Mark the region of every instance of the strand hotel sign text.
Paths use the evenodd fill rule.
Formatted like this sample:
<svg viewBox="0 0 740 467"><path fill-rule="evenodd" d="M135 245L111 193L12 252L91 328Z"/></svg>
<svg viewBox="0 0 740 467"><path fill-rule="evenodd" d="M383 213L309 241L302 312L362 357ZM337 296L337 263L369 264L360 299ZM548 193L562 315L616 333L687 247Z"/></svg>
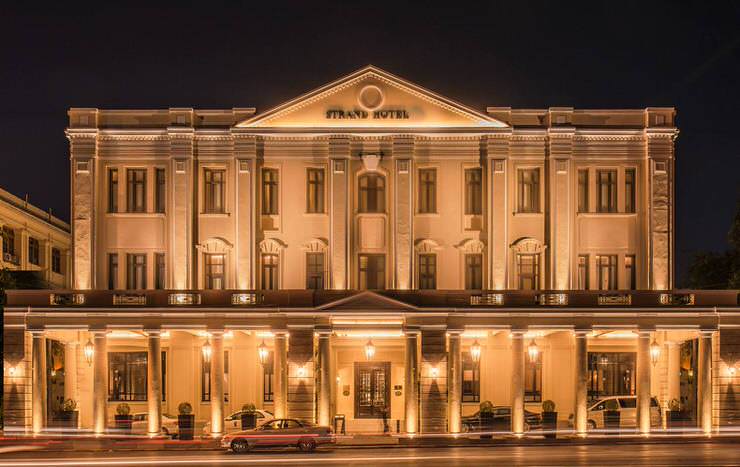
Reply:
<svg viewBox="0 0 740 467"><path fill-rule="evenodd" d="M406 109L381 109L385 101L385 96L382 90L378 86L372 85L367 85L361 89L357 97L357 103L360 107L351 110L339 109L330 109L326 111L326 119L336 120L351 119L366 119L385 120L392 119L396 120L409 119L409 115Z"/></svg>

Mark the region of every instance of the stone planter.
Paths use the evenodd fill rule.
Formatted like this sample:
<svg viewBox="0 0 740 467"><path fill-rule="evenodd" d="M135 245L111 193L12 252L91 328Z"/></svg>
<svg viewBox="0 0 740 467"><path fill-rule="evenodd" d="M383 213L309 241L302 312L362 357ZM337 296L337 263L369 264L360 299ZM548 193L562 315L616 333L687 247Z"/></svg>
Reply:
<svg viewBox="0 0 740 467"><path fill-rule="evenodd" d="M189 414L185 415L181 414L178 417L178 438L182 440L193 440L194 436L195 422L195 417L193 414Z"/></svg>
<svg viewBox="0 0 740 467"><path fill-rule="evenodd" d="M544 433L545 438L553 439L557 436L555 432L557 429L557 420L558 412L542 412L542 423L543 431L550 431L553 433Z"/></svg>
<svg viewBox="0 0 740 467"><path fill-rule="evenodd" d="M256 427L256 413L241 413L241 429L244 430L252 429Z"/></svg>
<svg viewBox="0 0 740 467"><path fill-rule="evenodd" d="M124 432L130 432L132 428L133 416L131 415L120 415L116 414L114 417L115 421L115 426L116 430Z"/></svg>
<svg viewBox="0 0 740 467"><path fill-rule="evenodd" d="M620 420L621 418L620 411L613 411L605 410L603 413L604 423L604 427L608 430L619 430L620 426Z"/></svg>

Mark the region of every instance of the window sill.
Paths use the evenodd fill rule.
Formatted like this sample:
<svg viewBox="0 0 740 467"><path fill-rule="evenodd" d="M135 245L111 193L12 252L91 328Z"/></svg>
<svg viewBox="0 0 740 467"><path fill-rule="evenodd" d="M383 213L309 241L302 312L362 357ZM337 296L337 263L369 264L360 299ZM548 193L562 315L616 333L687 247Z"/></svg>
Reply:
<svg viewBox="0 0 740 467"><path fill-rule="evenodd" d="M121 218L164 218L167 216L163 213L149 212L118 212L114 213L108 212L104 214L106 217Z"/></svg>
<svg viewBox="0 0 740 467"><path fill-rule="evenodd" d="M321 213L314 213L304 212L303 215L304 217L313 218L321 218L328 217L328 213L325 212Z"/></svg>
<svg viewBox="0 0 740 467"><path fill-rule="evenodd" d="M437 218L441 217L440 213L423 213L417 212L416 214L415 212L415 217L426 218Z"/></svg>
<svg viewBox="0 0 740 467"><path fill-rule="evenodd" d="M226 212L222 213L211 213L201 212L198 217L209 218L226 218L230 216L230 213Z"/></svg>
<svg viewBox="0 0 740 467"><path fill-rule="evenodd" d="M514 211L511 215L518 217L536 217L543 216L543 212L526 212Z"/></svg>
<svg viewBox="0 0 740 467"><path fill-rule="evenodd" d="M578 212L576 216L589 218L608 217L626 217L624 218L633 217L637 217L637 213L612 212L611 212Z"/></svg>

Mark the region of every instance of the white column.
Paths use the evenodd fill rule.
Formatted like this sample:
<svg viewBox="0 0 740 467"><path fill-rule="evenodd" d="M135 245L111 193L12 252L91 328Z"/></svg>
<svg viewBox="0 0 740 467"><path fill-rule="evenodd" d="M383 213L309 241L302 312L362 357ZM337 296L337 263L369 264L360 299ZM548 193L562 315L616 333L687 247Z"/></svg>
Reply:
<svg viewBox="0 0 740 467"><path fill-rule="evenodd" d="M43 331L32 331L32 432L36 434L40 433L46 424L46 345Z"/></svg>
<svg viewBox="0 0 740 467"><path fill-rule="evenodd" d="M94 350L93 381L93 428L95 434L103 434L107 428L107 342L106 331L93 331Z"/></svg>
<svg viewBox="0 0 740 467"><path fill-rule="evenodd" d="M651 391L650 374L651 370L650 347L651 332L646 330L640 330L638 335L637 358L637 386L636 390L637 394L637 419L638 429L640 433L646 435L650 433L651 427L651 416L650 412L651 398Z"/></svg>
<svg viewBox="0 0 740 467"><path fill-rule="evenodd" d="M217 435L223 433L224 411L224 359L223 336L223 331L211 331L211 343L212 347L210 379L211 377L211 435Z"/></svg>
<svg viewBox="0 0 740 467"><path fill-rule="evenodd" d="M588 335L591 331L580 330L576 330L575 335L575 398L574 425L575 431L578 436L586 436L588 427L587 422L588 415L587 410L588 365Z"/></svg>
<svg viewBox="0 0 740 467"><path fill-rule="evenodd" d="M318 365L319 369L318 402L318 424L324 426L329 426L331 423L331 396L330 337L331 333L328 331L320 331L318 337Z"/></svg>
<svg viewBox="0 0 740 467"><path fill-rule="evenodd" d="M418 430L418 331L414 330L406 330L406 337L405 366L405 422L407 433L416 433Z"/></svg>
<svg viewBox="0 0 740 467"><path fill-rule="evenodd" d="M285 418L287 414L287 334L284 332L276 332L274 339L274 393L273 397L274 413L275 418Z"/></svg>
<svg viewBox="0 0 740 467"><path fill-rule="evenodd" d="M711 434L712 430L712 331L708 331L702 330L699 339L699 353L698 370L699 374L698 389L698 409L699 425L702 431L706 434Z"/></svg>
<svg viewBox="0 0 740 467"><path fill-rule="evenodd" d="M515 435L520 436L524 434L524 358L524 330L512 330L511 363L512 361L511 382L511 430Z"/></svg>
<svg viewBox="0 0 740 467"><path fill-rule="evenodd" d="M147 331L148 339L148 362L147 371L148 385L147 389L148 397L148 434L153 435L158 435L161 431L161 417L162 411L161 407L162 395L161 366L161 334L159 330Z"/></svg>
<svg viewBox="0 0 740 467"><path fill-rule="evenodd" d="M461 334L461 330L449 331L448 384L448 420L449 432L458 434L461 430L462 402L462 375Z"/></svg>

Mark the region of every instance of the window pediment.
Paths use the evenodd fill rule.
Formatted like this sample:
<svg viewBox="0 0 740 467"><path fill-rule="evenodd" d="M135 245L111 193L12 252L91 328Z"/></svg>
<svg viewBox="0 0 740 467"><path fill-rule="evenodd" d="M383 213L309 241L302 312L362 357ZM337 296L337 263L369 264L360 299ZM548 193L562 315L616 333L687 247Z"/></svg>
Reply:
<svg viewBox="0 0 740 467"><path fill-rule="evenodd" d="M229 252L233 248L233 244L222 238L218 237L214 237L206 240L202 243L195 246L198 250L204 253L211 254L224 254Z"/></svg>
<svg viewBox="0 0 740 467"><path fill-rule="evenodd" d="M259 244L259 248L261 253L270 254L277 254L283 249L287 247L287 244L286 244L280 240L272 238L262 240Z"/></svg>
<svg viewBox="0 0 740 467"><path fill-rule="evenodd" d="M544 252L546 246L540 241L534 238L528 237L524 237L519 239L518 239L509 246L514 250L514 252L521 254L538 254Z"/></svg>

